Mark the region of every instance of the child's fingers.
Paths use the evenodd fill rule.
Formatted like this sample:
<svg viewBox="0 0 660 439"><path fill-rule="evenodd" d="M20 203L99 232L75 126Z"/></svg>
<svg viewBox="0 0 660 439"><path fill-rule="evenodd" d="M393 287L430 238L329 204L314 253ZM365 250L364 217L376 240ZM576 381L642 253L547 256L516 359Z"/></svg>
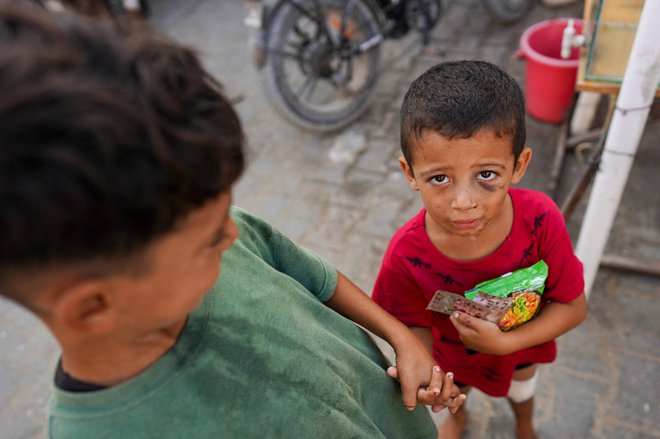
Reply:
<svg viewBox="0 0 660 439"><path fill-rule="evenodd" d="M437 391L438 396L443 386L443 375L440 367L436 365L437 366L433 366L431 379L429 385L427 386L427 390L432 391Z"/></svg>
<svg viewBox="0 0 660 439"><path fill-rule="evenodd" d="M463 403L467 400L467 395L461 393L458 397L452 398L452 405L454 406L447 406L451 414L455 414Z"/></svg>
<svg viewBox="0 0 660 439"><path fill-rule="evenodd" d="M404 375L398 375L398 369L396 370L402 393L402 400L407 409L411 411L416 407L417 403L417 392L419 388L419 382L414 381L413 377Z"/></svg>
<svg viewBox="0 0 660 439"><path fill-rule="evenodd" d="M417 389L415 389L402 383L401 382L402 396L403 403L408 410L411 411L416 407L417 403Z"/></svg>
<svg viewBox="0 0 660 439"><path fill-rule="evenodd" d="M418 402L427 405L437 406L438 411L445 407L444 403L439 403L444 376L439 366L433 366L431 379L429 384L425 389L421 387L418 391Z"/></svg>
<svg viewBox="0 0 660 439"><path fill-rule="evenodd" d="M392 377L390 378L398 379L398 370L396 366L390 366L389 368L388 366L387 372L388 376Z"/></svg>
<svg viewBox="0 0 660 439"><path fill-rule="evenodd" d="M423 387L419 387L417 393L417 402L424 405L430 405L434 403L435 397L434 393Z"/></svg>
<svg viewBox="0 0 660 439"><path fill-rule="evenodd" d="M454 374L451 372L447 372L444 377L442 385L441 400L448 400L449 398L458 396L460 394L460 390L454 382Z"/></svg>
<svg viewBox="0 0 660 439"><path fill-rule="evenodd" d="M469 315L459 312L454 312L454 314L450 316L450 320L457 330L461 331L462 330L466 330L473 329L473 324L472 320Z"/></svg>
<svg viewBox="0 0 660 439"><path fill-rule="evenodd" d="M443 402L441 403L449 409L450 413L454 414L464 402L466 398L466 395L460 394L460 390L454 382L454 376L452 372L447 372L444 377L442 391L438 399Z"/></svg>
<svg viewBox="0 0 660 439"><path fill-rule="evenodd" d="M447 407L443 404L433 404L431 407L432 412L436 413L439 412L445 408ZM458 408L454 409L457 410L457 409Z"/></svg>
<svg viewBox="0 0 660 439"><path fill-rule="evenodd" d="M399 380L401 385L403 403L408 410L412 410L416 407L417 403L417 389L412 388L405 382L401 382L399 379L398 370L396 366L390 366L387 370L387 374L392 378Z"/></svg>

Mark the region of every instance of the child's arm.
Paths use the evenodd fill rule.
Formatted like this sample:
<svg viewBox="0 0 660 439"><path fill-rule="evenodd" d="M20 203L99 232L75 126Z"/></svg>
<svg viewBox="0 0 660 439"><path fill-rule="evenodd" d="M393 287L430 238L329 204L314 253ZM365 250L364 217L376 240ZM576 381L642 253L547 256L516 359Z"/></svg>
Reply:
<svg viewBox="0 0 660 439"><path fill-rule="evenodd" d="M582 294L570 302L566 303L553 302L546 304L539 315L535 318L516 329L508 332L502 332L494 323L462 313L456 313L449 318L458 331L461 338L466 346L479 352L497 355L505 355L543 343L556 338L572 329L582 322L586 314L586 298L583 292Z"/></svg>
<svg viewBox="0 0 660 439"><path fill-rule="evenodd" d="M338 272L337 286L333 295L325 304L331 308L384 339L392 346L396 354L397 375L402 387L404 405L411 410L416 406L418 395L421 399L420 403L437 404L441 402L448 407L458 407L465 401L456 385L444 385L449 382L441 372L431 382L432 372L436 364L426 347L407 327L380 307L347 278ZM418 394L420 387L425 387L433 383L433 388Z"/></svg>

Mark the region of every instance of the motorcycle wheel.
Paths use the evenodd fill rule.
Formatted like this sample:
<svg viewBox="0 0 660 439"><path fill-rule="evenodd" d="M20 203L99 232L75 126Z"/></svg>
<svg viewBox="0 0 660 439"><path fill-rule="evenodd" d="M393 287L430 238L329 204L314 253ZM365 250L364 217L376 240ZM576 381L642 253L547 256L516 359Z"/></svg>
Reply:
<svg viewBox="0 0 660 439"><path fill-rule="evenodd" d="M298 2L298 8L287 2L283 3L274 11L270 21L266 60L262 72L264 88L269 101L278 112L289 121L305 129L324 132L337 130L351 123L366 110L378 73L381 43L376 44L364 53L356 54L340 53L336 46L339 39L343 0L319 0L320 14L307 2ZM350 49L381 33L376 16L363 1L357 0L343 33Z"/></svg>
<svg viewBox="0 0 660 439"><path fill-rule="evenodd" d="M510 24L518 21L525 17L532 7L534 3L534 0L482 0L482 3L492 17L497 21L503 24Z"/></svg>

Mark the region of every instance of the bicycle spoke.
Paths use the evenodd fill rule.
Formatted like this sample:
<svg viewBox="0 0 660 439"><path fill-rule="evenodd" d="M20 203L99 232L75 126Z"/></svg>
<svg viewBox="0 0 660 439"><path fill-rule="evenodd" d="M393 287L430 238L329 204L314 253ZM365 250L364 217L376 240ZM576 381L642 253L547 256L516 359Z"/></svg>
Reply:
<svg viewBox="0 0 660 439"><path fill-rule="evenodd" d="M302 98L308 101L310 100L313 93L318 82L318 79L311 76L306 76L305 80L302 86L299 90L295 93L297 97ZM307 94L306 98L302 96L307 88Z"/></svg>
<svg viewBox="0 0 660 439"><path fill-rule="evenodd" d="M310 87L307 94L307 100L310 101L313 94L319 81L320 80L314 80L310 86Z"/></svg>
<svg viewBox="0 0 660 439"><path fill-rule="evenodd" d="M353 60L352 58L348 60L347 61L346 70L346 74L347 78L352 78L353 76Z"/></svg>

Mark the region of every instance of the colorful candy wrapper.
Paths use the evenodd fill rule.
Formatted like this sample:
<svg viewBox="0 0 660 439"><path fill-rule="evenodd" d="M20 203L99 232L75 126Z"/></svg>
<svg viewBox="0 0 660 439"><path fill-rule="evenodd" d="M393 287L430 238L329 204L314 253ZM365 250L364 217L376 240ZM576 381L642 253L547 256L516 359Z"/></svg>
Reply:
<svg viewBox="0 0 660 439"><path fill-rule="evenodd" d="M433 296L426 309L448 314L458 311L496 323L502 331L507 331L517 327L534 317L540 309L541 297L544 290L548 269L546 263L542 260L532 266L511 272L494 279L483 282L477 285L472 289L465 292L465 296L439 290Z"/></svg>
<svg viewBox="0 0 660 439"><path fill-rule="evenodd" d="M502 300L512 300L511 304L497 324L501 330L507 331L517 327L536 316L540 308L541 297L543 293L548 272L547 264L542 260L532 266L511 272L494 279L483 282L477 285L472 289L465 292L465 297L470 300L489 308L496 303L499 309Z"/></svg>

